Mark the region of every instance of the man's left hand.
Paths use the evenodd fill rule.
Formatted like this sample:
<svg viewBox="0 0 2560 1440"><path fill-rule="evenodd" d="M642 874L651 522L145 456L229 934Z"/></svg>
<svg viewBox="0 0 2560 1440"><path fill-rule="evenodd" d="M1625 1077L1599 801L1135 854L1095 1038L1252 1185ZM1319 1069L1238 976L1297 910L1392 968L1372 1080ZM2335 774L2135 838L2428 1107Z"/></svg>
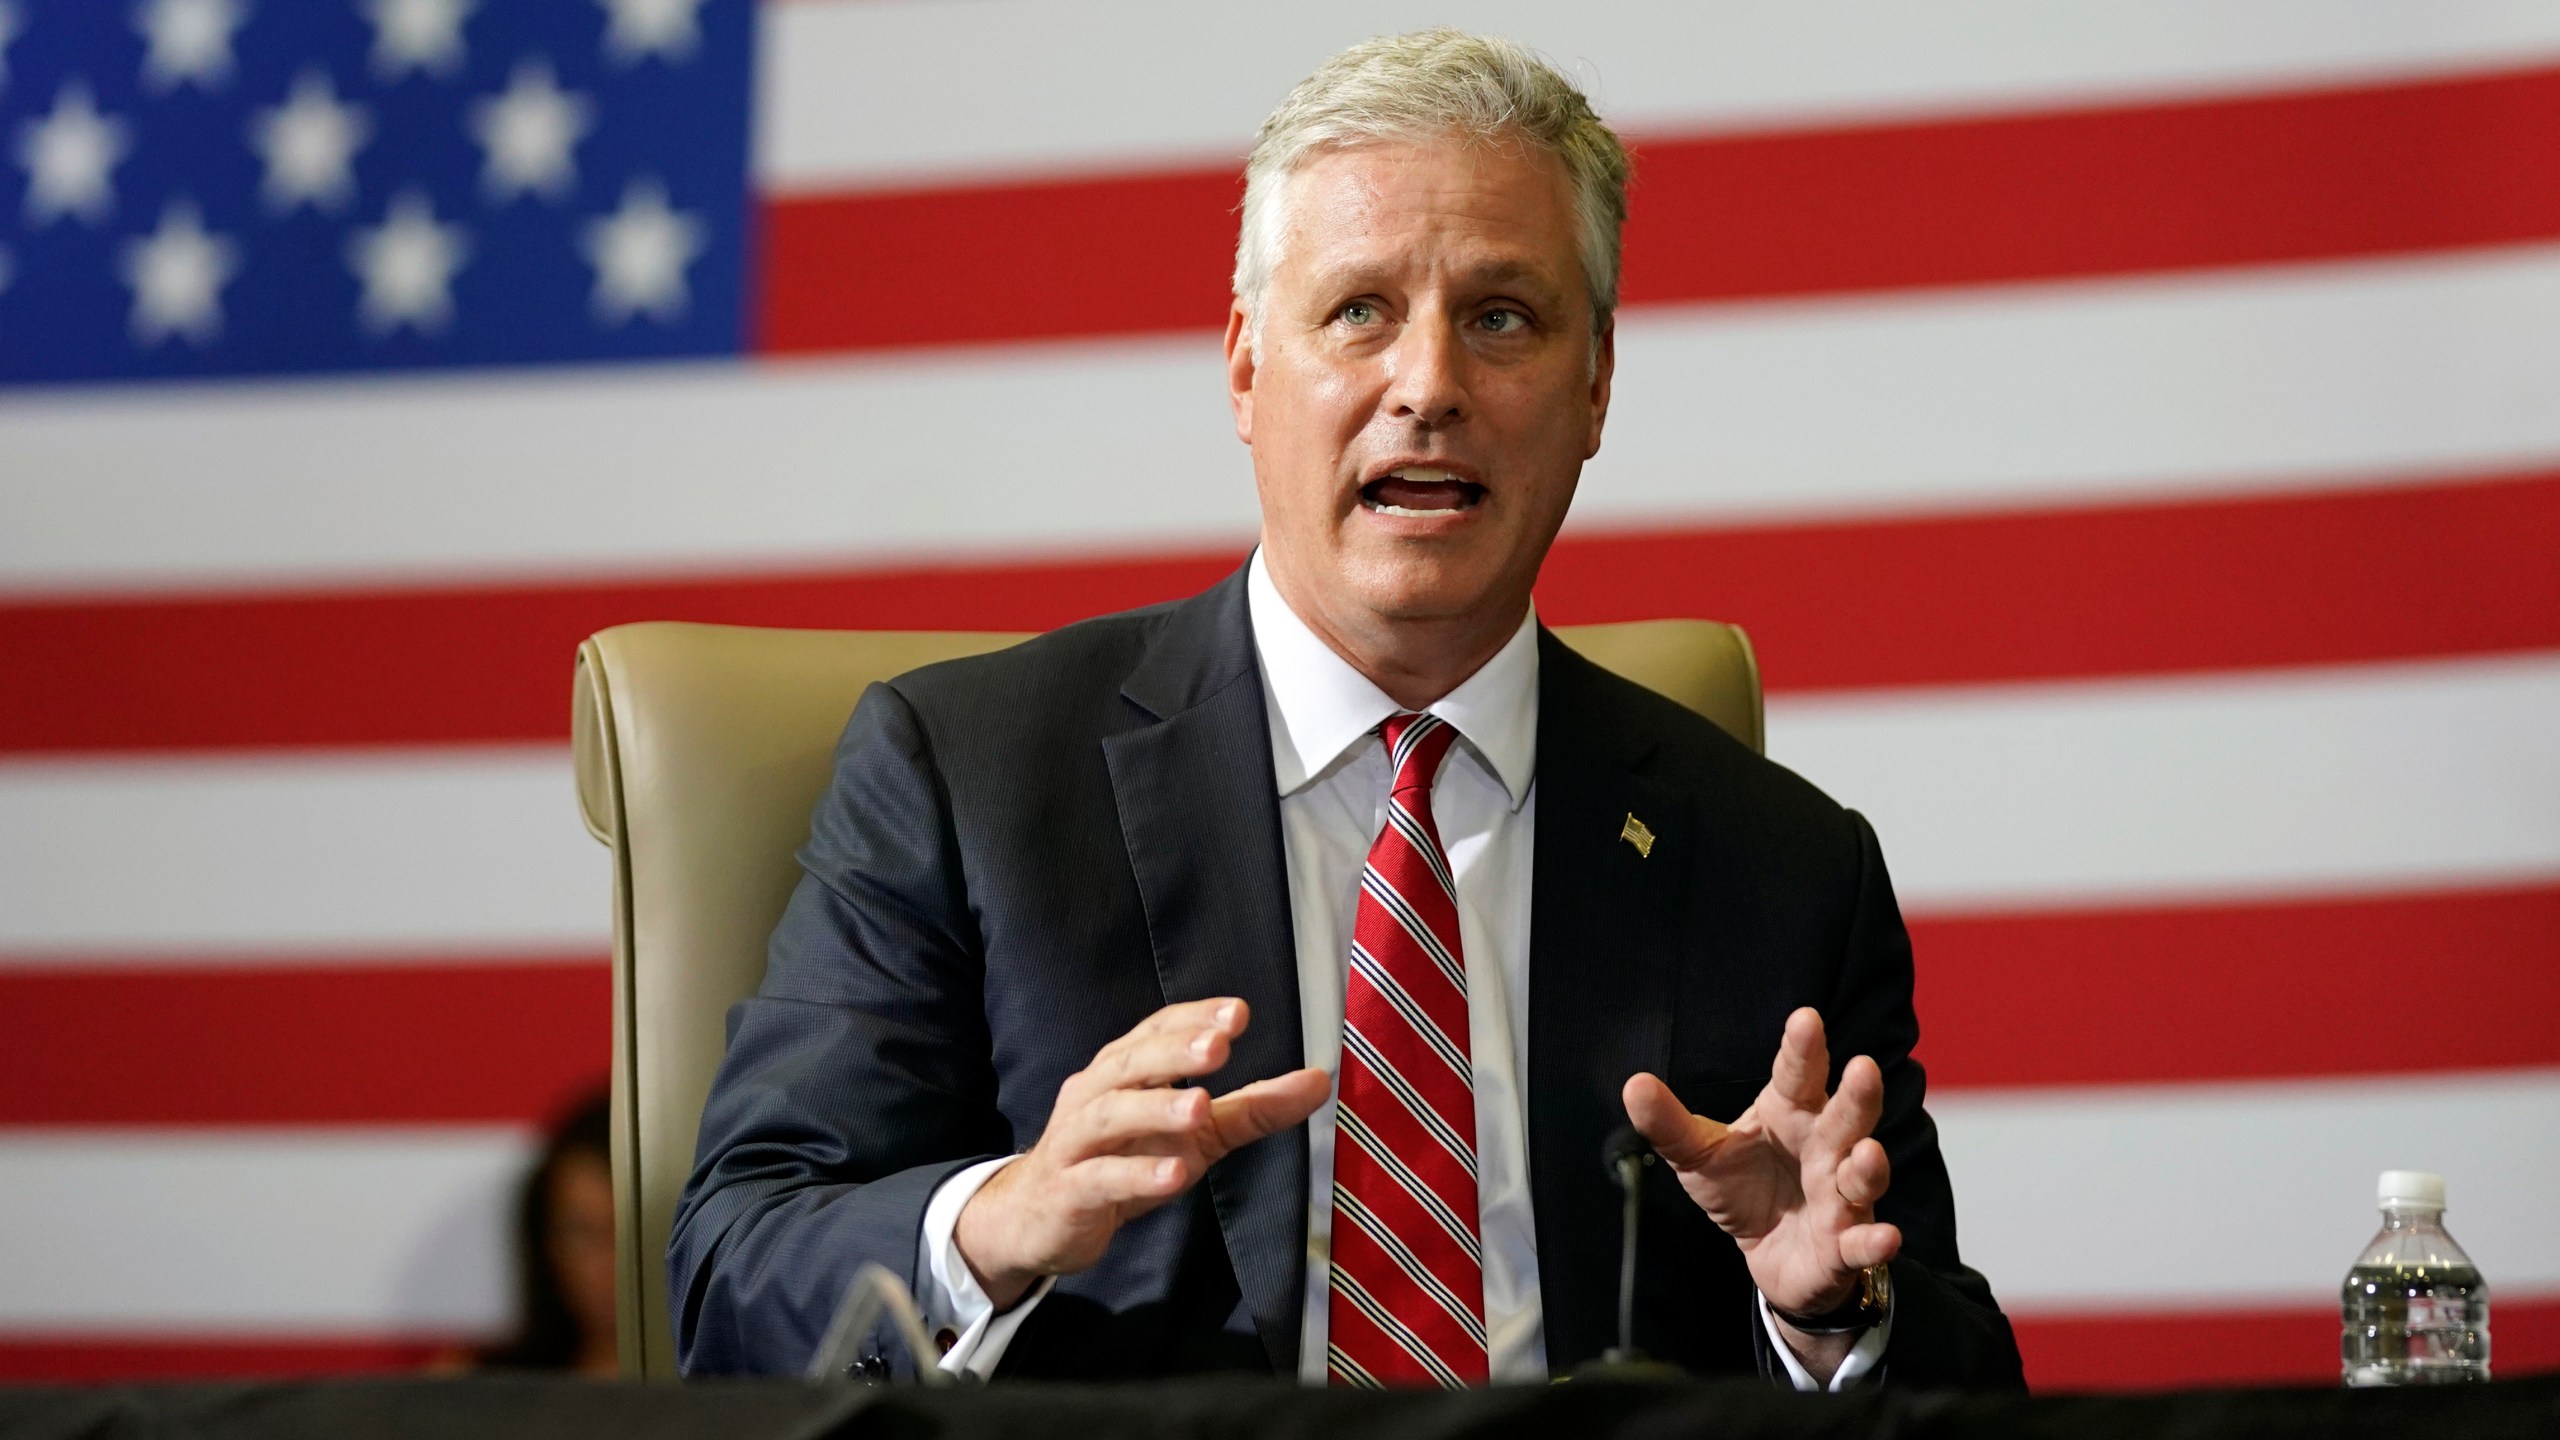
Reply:
<svg viewBox="0 0 2560 1440"><path fill-rule="evenodd" d="M1631 1123L1675 1170L1685 1191L1739 1245L1755 1284L1773 1308L1816 1315L1848 1305L1856 1293L1861 1270L1894 1257L1902 1242L1897 1226L1874 1221L1874 1206L1887 1189L1891 1167L1884 1148L1870 1135L1882 1111L1883 1085L1879 1067L1864 1055L1847 1063L1837 1094L1827 1093L1828 1051L1820 1015L1805 1007L1789 1016L1768 1085L1731 1126L1690 1113L1662 1080L1643 1072L1628 1080L1621 1095Z"/></svg>

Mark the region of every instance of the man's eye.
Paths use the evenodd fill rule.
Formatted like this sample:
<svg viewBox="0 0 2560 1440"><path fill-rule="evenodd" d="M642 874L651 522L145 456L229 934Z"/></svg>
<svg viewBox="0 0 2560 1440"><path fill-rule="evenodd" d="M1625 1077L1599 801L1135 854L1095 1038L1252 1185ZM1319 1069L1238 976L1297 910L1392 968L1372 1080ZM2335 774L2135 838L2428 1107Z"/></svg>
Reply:
<svg viewBox="0 0 2560 1440"><path fill-rule="evenodd" d="M1338 314L1346 323L1363 326L1373 323L1377 317L1375 307L1366 302L1354 301L1344 306Z"/></svg>
<svg viewBox="0 0 2560 1440"><path fill-rule="evenodd" d="M1526 318L1517 311L1505 309L1495 309L1485 313L1480 322L1487 329L1495 333L1509 333L1526 325Z"/></svg>

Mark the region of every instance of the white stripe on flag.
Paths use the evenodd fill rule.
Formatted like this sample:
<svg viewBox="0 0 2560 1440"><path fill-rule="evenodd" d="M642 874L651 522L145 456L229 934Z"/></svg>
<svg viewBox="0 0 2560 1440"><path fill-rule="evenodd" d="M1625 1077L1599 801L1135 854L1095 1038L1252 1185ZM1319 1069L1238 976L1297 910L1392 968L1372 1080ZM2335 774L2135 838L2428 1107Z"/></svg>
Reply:
<svg viewBox="0 0 2560 1440"><path fill-rule="evenodd" d="M609 855L581 828L566 748L548 745L475 747L358 755L0 763L0 954L86 951L216 959L245 951L263 963L284 952L491 951L610 947Z"/></svg>
<svg viewBox="0 0 2560 1440"><path fill-rule="evenodd" d="M2373 1186L2384 1168L2430 1169L2448 1178L2447 1226L2487 1276L2494 1294L2560 1288L2560 1229L2550 1223L2560 1184L2560 1070L2452 1076L1957 1094L1932 1101L1957 1194L1964 1258L1989 1276L2005 1307L2022 1312L2333 1302L2346 1271L2379 1224ZM2372 1064L2387 1072L2402 1055L2438 1064L2463 1044L2459 998L2437 1011L2400 996L2375 996Z"/></svg>
<svg viewBox="0 0 2560 1440"><path fill-rule="evenodd" d="M2019 1312L2325 1302L2376 1224L2370 1194L2379 1169L2413 1167L2445 1172L2452 1188L2448 1224L2503 1294L2560 1288L2560 1232L2547 1225L2548 1196L2560 1190L2560 1150L2533 1141L2560 1131L2560 1071L2428 1078L1957 1095L1934 1101L1958 1197L1964 1255ZM506 1313L503 1241L510 1187L532 1154L529 1137L494 1127L366 1130L185 1132L0 1131L0 1274L0 1326L145 1332L193 1328L371 1333L488 1329Z"/></svg>
<svg viewBox="0 0 2560 1440"><path fill-rule="evenodd" d="M523 1131L494 1127L198 1132L0 1131L0 1275L0 1325L96 1331L251 1330L448 1333L489 1331L504 1325L510 1303L507 1208L536 1147Z"/></svg>
<svg viewBox="0 0 2560 1440"><path fill-rule="evenodd" d="M1067 7L1043 0L799 0L762 7L756 152L761 183L784 192L944 182L969 174L1048 174L1242 156L1265 112L1329 54L1364 37L1444 24L1504 35L1539 48L1574 72L1606 117L1631 132L1743 128L2273 88L2507 64L2560 52L2560 10L2526 0L2256 0L2240 12L2221 0L2114 0L2058 6L2039 0L1972 0L1915 7L1899 0L1823 0L1781 5L1742 0L1554 5L1543 0L1309 0L1250 8L1202 6L1182 0L1092 0Z"/></svg>
<svg viewBox="0 0 2560 1440"><path fill-rule="evenodd" d="M0 591L124 590L498 574L542 577L694 565L854 564L921 555L1123 553L1194 543L1246 544L1257 528L1247 453L1233 436L1213 337L1026 345L810 362L656 366L606 373L140 387L0 400ZM2293 489L2560 460L2560 245L2463 255L1876 299L1636 311L1622 320L1616 397L1604 449L1583 478L1576 521L1615 527Z"/></svg>
<svg viewBox="0 0 2560 1440"><path fill-rule="evenodd" d="M2560 867L2560 653L2529 656L2157 679L1993 686L1773 699L1768 714L1769 753L1873 820L1907 911L1979 911L2086 901L2321 893L2550 876Z"/></svg>
<svg viewBox="0 0 2560 1440"><path fill-rule="evenodd" d="M2289 894L2560 876L2560 654L2205 677L1877 693L1773 702L1770 752L1876 820L1904 905L1915 912L2222 894ZM0 953L202 953L359 947L389 952L606 945L610 889L605 853L577 824L567 753L551 746L390 751L353 758L170 759L0 763Z"/></svg>
<svg viewBox="0 0 2560 1440"><path fill-rule="evenodd" d="M2560 455L2560 245L2462 255L2295 266L2198 276L2035 285L1879 299L1664 308L1623 323L1607 439L1576 498L1578 520L1657 527L1685 515L1793 517L2253 492L2420 470L2492 467Z"/></svg>

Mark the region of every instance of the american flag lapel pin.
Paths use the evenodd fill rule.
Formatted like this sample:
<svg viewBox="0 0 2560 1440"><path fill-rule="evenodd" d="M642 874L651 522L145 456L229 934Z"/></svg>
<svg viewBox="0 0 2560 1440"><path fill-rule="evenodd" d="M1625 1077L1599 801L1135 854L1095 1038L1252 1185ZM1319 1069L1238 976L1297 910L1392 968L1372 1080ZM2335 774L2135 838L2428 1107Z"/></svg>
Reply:
<svg viewBox="0 0 2560 1440"><path fill-rule="evenodd" d="M1655 836L1646 824L1630 812L1626 818L1619 838L1632 845L1641 858L1649 858L1655 842Z"/></svg>

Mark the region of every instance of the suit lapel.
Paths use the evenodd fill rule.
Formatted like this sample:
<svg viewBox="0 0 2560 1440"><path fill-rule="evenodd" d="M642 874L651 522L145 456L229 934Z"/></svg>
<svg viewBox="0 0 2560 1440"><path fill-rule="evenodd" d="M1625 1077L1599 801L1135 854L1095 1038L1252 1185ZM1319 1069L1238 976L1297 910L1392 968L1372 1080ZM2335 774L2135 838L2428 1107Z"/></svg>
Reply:
<svg viewBox="0 0 2560 1440"><path fill-rule="evenodd" d="M1548 1359L1559 1372L1613 1344L1619 1222L1616 1196L1601 1159L1605 1140L1625 1119L1619 1095L1625 1080L1640 1070L1661 1074L1669 1057L1677 962L1694 825L1688 798L1660 786L1642 773L1653 746L1611 692L1624 684L1542 631L1537 805L1531 925L1528 1106L1529 1159ZM1627 839L1630 816L1642 829ZM1635 841L1649 833L1649 855Z"/></svg>
<svg viewBox="0 0 2560 1440"><path fill-rule="evenodd" d="M1303 1064L1295 955L1272 756L1241 571L1216 589L1172 610L1122 692L1150 718L1136 728L1103 741L1124 839L1141 898L1166 1003L1233 994L1250 1004L1251 1020L1224 1069L1204 1082L1216 1093L1294 1070ZM1305 1130L1301 1126L1239 1151L1213 1167L1206 1181L1240 1290L1278 1373L1294 1375L1298 1361L1309 1162Z"/></svg>

